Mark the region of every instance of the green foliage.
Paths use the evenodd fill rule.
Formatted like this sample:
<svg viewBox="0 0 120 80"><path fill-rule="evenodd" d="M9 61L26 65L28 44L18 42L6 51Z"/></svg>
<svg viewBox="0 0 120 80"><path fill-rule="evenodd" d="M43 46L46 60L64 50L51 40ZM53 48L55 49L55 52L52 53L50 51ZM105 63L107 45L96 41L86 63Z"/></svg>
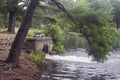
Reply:
<svg viewBox="0 0 120 80"><path fill-rule="evenodd" d="M34 60L37 65L40 72L41 73L42 73L45 67L44 68L45 64L44 66L45 57L45 53L43 52L33 52L30 54L30 58Z"/></svg>
<svg viewBox="0 0 120 80"><path fill-rule="evenodd" d="M35 62L39 64L40 63L44 62L45 58L45 53L43 52L32 52L30 55L30 56Z"/></svg>
<svg viewBox="0 0 120 80"><path fill-rule="evenodd" d="M7 16L6 16L2 14L0 14L0 28L6 28L8 23Z"/></svg>
<svg viewBox="0 0 120 80"><path fill-rule="evenodd" d="M111 26L113 26L112 17L112 9L113 9L109 2L104 0L77 0L73 7L71 11L75 20L77 29L81 32L88 42L89 45L88 52L89 55L93 56L93 60L95 60L99 62L99 61L102 62L106 60L107 58L107 54L112 50L113 46L115 43L116 38L115 33L115 29Z"/></svg>
<svg viewBox="0 0 120 80"><path fill-rule="evenodd" d="M116 49L120 48L120 29L117 29L116 31L116 35L117 39L115 44L114 49Z"/></svg>
<svg viewBox="0 0 120 80"><path fill-rule="evenodd" d="M89 55L92 55L93 56L93 60L99 61L102 62L107 59L106 54L107 56L108 52L112 50L114 45L115 45L116 38L115 33L115 29L114 28L104 27L101 29L96 29L96 27L92 27L96 30L92 30L87 33L91 35L88 37L89 47L88 52L89 50Z"/></svg>
<svg viewBox="0 0 120 80"><path fill-rule="evenodd" d="M33 28L41 29L43 27L40 25L44 24L42 22L44 18L44 14L45 15L47 14L39 7L35 10L35 14L34 15L36 16L33 16L32 27Z"/></svg>
<svg viewBox="0 0 120 80"><path fill-rule="evenodd" d="M51 27L50 25L45 28L46 35L50 36L51 38L52 36L53 44L53 50L58 51L56 52L61 52L65 51L64 47L61 45L63 44L61 44L64 39L63 31L61 30L60 26L56 25L52 25Z"/></svg>
<svg viewBox="0 0 120 80"><path fill-rule="evenodd" d="M17 0L0 0L0 15L3 15L1 16L0 17L0 26L5 27L5 28L8 27L9 21L9 13L12 12L17 12L17 17L16 21L21 22L21 20L23 17L24 9L23 9L27 4L26 5L27 1L28 0L19 0L21 1ZM17 5L22 2L23 2L23 5ZM16 24L18 25L17 22Z"/></svg>
<svg viewBox="0 0 120 80"><path fill-rule="evenodd" d="M63 45L59 42L55 43L53 43L53 50L59 52L65 52L65 49Z"/></svg>
<svg viewBox="0 0 120 80"><path fill-rule="evenodd" d="M8 0L0 0L0 12L4 14L4 13L9 12L5 9L7 8L7 3L6 5L7 1Z"/></svg>
<svg viewBox="0 0 120 80"><path fill-rule="evenodd" d="M46 35L51 36L53 38L53 42L56 42L54 43L59 42L60 42L64 40L63 32L60 27L61 26L53 25L49 25L51 26L47 26L45 29Z"/></svg>
<svg viewBox="0 0 120 80"><path fill-rule="evenodd" d="M43 34L44 32L45 31L34 29L32 29L28 31L27 36L28 37L32 37L36 35Z"/></svg>
<svg viewBox="0 0 120 80"><path fill-rule="evenodd" d="M27 35L27 37L33 37L35 34L32 32L28 32Z"/></svg>

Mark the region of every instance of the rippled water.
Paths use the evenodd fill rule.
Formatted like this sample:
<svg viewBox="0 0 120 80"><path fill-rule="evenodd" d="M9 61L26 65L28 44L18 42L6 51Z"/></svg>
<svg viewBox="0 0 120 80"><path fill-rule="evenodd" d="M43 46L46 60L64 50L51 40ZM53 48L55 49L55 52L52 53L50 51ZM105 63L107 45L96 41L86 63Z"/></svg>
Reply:
<svg viewBox="0 0 120 80"><path fill-rule="evenodd" d="M51 63L47 69L45 70L41 76L41 79L39 80L120 80L120 51L112 52L111 54L113 55L109 56L109 60L104 63L99 63L93 62L91 61L91 57L88 57L85 50L83 49L78 49L76 50L72 50L68 52L64 53L66 54L56 55L46 55L46 59L48 59L52 62ZM113 53L115 54L112 54Z"/></svg>

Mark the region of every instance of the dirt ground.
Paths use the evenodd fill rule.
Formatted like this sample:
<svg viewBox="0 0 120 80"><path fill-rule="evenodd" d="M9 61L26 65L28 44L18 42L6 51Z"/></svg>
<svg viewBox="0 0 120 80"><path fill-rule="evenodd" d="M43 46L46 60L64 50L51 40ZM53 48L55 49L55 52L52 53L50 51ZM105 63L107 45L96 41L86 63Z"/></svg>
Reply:
<svg viewBox="0 0 120 80"><path fill-rule="evenodd" d="M0 80L40 80L38 79L39 73L39 71L36 64L31 60L32 59L28 57L29 55L25 53L22 53L20 57L20 62L19 60L20 64L20 68L16 68L10 69L9 67L10 65L3 62L2 60L5 60L8 55L8 53L3 52L5 53L0 53Z"/></svg>
<svg viewBox="0 0 120 80"><path fill-rule="evenodd" d="M11 69L9 66L11 65L9 64L7 64L3 62L7 57L9 52L10 51L1 51L0 49L0 80L40 80L38 78L39 74L39 70L38 70L37 66L29 56L30 55L24 52L22 52L20 58L19 62L20 64L20 68L15 68ZM10 37L14 38L15 34L6 34L0 33L0 38L6 37Z"/></svg>

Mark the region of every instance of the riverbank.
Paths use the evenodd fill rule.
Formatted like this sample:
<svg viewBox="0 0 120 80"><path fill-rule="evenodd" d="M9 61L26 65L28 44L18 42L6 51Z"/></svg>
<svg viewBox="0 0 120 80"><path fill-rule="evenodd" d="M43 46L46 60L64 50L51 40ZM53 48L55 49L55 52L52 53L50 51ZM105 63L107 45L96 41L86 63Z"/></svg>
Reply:
<svg viewBox="0 0 120 80"><path fill-rule="evenodd" d="M38 80L39 75L39 71L36 64L34 62L29 56L29 54L26 54L25 52L21 52L23 53L21 54L19 62L20 62L20 68L9 69L8 67L10 66L2 61L3 60L5 60L8 55L8 52L3 52L1 53L0 54L0 80Z"/></svg>

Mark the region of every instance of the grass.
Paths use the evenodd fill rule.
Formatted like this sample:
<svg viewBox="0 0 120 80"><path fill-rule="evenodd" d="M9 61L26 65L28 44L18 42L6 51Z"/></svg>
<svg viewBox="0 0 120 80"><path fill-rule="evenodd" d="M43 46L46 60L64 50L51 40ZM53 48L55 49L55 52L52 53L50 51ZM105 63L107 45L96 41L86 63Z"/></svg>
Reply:
<svg viewBox="0 0 120 80"><path fill-rule="evenodd" d="M42 34L44 32L42 30L34 29L30 29L28 32L27 37L32 37L37 34ZM15 34L11 34L3 33L1 33L8 30L6 29L0 29L0 37L15 37ZM16 34L19 28L15 28L15 32Z"/></svg>

